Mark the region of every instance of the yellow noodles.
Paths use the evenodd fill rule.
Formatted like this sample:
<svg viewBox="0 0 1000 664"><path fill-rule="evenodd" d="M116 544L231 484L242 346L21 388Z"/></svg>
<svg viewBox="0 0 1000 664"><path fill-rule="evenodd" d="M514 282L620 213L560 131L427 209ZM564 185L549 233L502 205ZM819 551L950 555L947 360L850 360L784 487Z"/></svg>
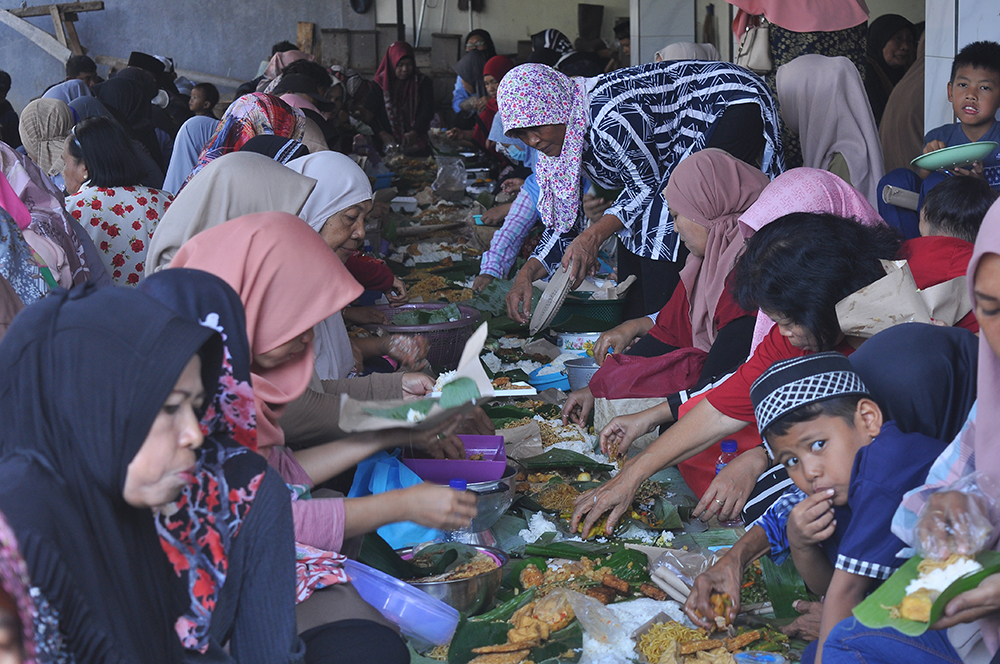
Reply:
<svg viewBox="0 0 1000 664"><path fill-rule="evenodd" d="M672 621L667 623L656 623L645 633L640 637L638 645L639 649L649 662L659 662L662 654L679 644L703 638L702 634L698 631L684 626L678 622Z"/></svg>

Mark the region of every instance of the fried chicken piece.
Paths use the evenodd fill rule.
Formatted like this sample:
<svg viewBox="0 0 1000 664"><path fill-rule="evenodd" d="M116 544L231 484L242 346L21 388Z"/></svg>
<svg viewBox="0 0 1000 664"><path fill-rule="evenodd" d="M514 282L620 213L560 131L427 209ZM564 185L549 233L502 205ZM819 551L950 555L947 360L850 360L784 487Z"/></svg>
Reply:
<svg viewBox="0 0 1000 664"><path fill-rule="evenodd" d="M629 592L629 586L628 582L612 574L605 574L602 580L602 585L613 589L620 594L624 595Z"/></svg>
<svg viewBox="0 0 1000 664"><path fill-rule="evenodd" d="M612 602L615 598L617 594L614 589L601 585L588 588L584 592L584 594L594 598L606 605Z"/></svg>
<svg viewBox="0 0 1000 664"><path fill-rule="evenodd" d="M724 648L725 646L723 641L715 639L705 640L691 641L680 645L680 654L687 655L695 653L699 651L708 650L713 650L717 648Z"/></svg>
<svg viewBox="0 0 1000 664"><path fill-rule="evenodd" d="M482 654L471 660L468 664L521 664L528 656L530 650L520 650L511 652L495 653Z"/></svg>
<svg viewBox="0 0 1000 664"><path fill-rule="evenodd" d="M744 633L732 638L725 639L725 647L731 653L744 648L751 643L760 639L761 635L759 630L753 630Z"/></svg>
<svg viewBox="0 0 1000 664"><path fill-rule="evenodd" d="M658 601L663 601L669 599L666 593L656 586L649 583L642 583L639 588L640 593L647 597L651 598Z"/></svg>
<svg viewBox="0 0 1000 664"><path fill-rule="evenodd" d="M527 565L520 573L519 578L522 588L526 589L542 585L544 582L544 574L534 565Z"/></svg>

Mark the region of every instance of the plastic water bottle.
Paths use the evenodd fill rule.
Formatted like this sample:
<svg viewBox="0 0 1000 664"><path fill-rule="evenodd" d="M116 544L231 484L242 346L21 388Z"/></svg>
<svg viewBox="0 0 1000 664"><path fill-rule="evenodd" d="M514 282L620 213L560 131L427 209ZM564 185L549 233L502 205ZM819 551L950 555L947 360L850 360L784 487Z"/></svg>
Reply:
<svg viewBox="0 0 1000 664"><path fill-rule="evenodd" d="M716 476L721 470L738 456L738 445L735 440L729 439L721 442L721 453L716 463ZM720 525L727 527L734 527L743 525L742 520L738 518L731 521L719 521Z"/></svg>

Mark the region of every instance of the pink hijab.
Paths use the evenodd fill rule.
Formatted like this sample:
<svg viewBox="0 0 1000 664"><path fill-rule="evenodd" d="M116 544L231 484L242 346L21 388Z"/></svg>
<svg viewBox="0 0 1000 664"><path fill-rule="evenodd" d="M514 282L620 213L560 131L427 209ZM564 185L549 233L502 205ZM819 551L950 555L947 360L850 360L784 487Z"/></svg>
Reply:
<svg viewBox="0 0 1000 664"><path fill-rule="evenodd" d="M839 177L825 170L804 167L790 170L778 176L766 187L757 200L739 219L741 233L747 239L766 225L787 214L799 212L827 213L855 220L869 226L885 223L865 197ZM751 355L775 323L762 312L758 312L751 348Z"/></svg>
<svg viewBox="0 0 1000 664"><path fill-rule="evenodd" d="M223 279L239 294L246 311L248 338L253 356L268 352L294 339L341 310L362 293L363 289L348 272L343 263L309 225L294 215L278 212L264 212L237 218L196 235L182 246L170 266L202 269ZM252 383L258 418L258 447L262 449L285 444L279 421L286 405L303 394L313 374L314 352L311 341L305 351L277 367L267 370L251 364Z"/></svg>
<svg viewBox="0 0 1000 664"><path fill-rule="evenodd" d="M264 73L264 78L270 80L275 79L278 75L282 73L283 69L293 62L304 59L310 61L315 61L314 56L298 50L289 51L277 53L272 57L267 66Z"/></svg>
<svg viewBox="0 0 1000 664"><path fill-rule="evenodd" d="M792 32L832 32L854 27L868 20L869 10L864 0L727 0L741 10L734 21L733 30L737 39L741 38L750 15L762 15L770 22Z"/></svg>
<svg viewBox="0 0 1000 664"><path fill-rule="evenodd" d="M675 168L663 193L673 211L706 228L708 236L704 258L689 254L680 275L688 296L694 348L709 352L717 335L714 325L715 310L729 275L744 244L737 220L757 199L770 181L761 171L719 149L704 149L686 158Z"/></svg>

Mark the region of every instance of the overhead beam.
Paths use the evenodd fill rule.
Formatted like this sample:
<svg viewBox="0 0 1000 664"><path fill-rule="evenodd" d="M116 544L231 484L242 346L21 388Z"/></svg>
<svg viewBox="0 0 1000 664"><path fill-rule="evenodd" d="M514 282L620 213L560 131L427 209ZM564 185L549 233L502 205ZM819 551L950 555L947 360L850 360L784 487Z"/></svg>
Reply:
<svg viewBox="0 0 1000 664"><path fill-rule="evenodd" d="M13 9L8 11L15 16L22 18L45 16L50 15L50 8L55 7L57 11L64 13L69 12L80 12L97 11L105 9L103 0L96 1L75 2L69 3L40 5L29 7Z"/></svg>
<svg viewBox="0 0 1000 664"><path fill-rule="evenodd" d="M30 23L14 15L9 10L0 10L0 22L8 25L47 52L53 57L63 63L73 54L69 49L63 45L53 36ZM41 15L49 15L47 11Z"/></svg>

